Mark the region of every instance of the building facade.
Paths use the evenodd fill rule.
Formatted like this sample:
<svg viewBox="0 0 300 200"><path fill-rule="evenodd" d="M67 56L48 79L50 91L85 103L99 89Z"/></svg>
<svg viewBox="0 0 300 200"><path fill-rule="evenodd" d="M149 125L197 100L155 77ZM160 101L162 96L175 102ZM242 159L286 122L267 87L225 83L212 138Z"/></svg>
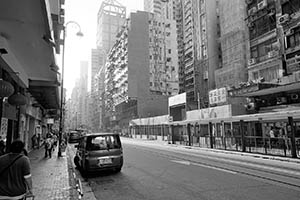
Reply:
<svg viewBox="0 0 300 200"><path fill-rule="evenodd" d="M249 46L249 41L248 28L245 19L247 19L245 1L225 0L219 0L218 10L219 12L220 35L221 59L219 63L218 68L215 72L215 76L216 88L220 88L226 86L232 87L233 86L238 86L240 82L244 82L248 81L247 59Z"/></svg>
<svg viewBox="0 0 300 200"><path fill-rule="evenodd" d="M215 86L208 86L210 102L216 103L207 108L203 108L199 105L197 110L182 109L185 110L186 120L179 116L181 110L174 111L173 116L182 119L175 122L168 120L167 116L158 116L153 118L133 119L130 124L132 137L149 138L159 138L174 143L212 148L285 156L295 158L299 157L300 127L300 81L299 64L300 2L296 0L291 1L283 0L277 1L269 0L223 1L216 1L216 19L220 22L215 24L220 44L220 52L212 54L207 51L207 63L211 62L211 57L219 57L216 61L218 65L214 74L215 78ZM183 1L185 22L189 23L189 18L192 9L198 6L191 6L192 1ZM185 40L185 55L189 54L190 48L194 50L203 38L199 37L189 44ZM196 32L198 36L202 34L196 30L204 32L209 31L200 26L186 26L185 33ZM172 98L171 105L181 105L188 107L188 103L179 94L177 102ZM205 52L206 46L199 49L190 55L204 56L198 52ZM190 21L201 22L201 16L197 14L200 18L191 17ZM209 44L208 39L203 37L204 44ZM245 100L246 104L241 101L233 100L239 98ZM209 23L208 16L204 23ZM208 80L213 80L208 73ZM198 1L199 5L206 1ZM183 38L188 40L188 34ZM204 73L206 65L198 65L203 66ZM226 101L228 96L232 101ZM200 9L198 13L205 13ZM207 4L202 8L208 8ZM214 69L208 66L208 70ZM190 32L189 28L195 30ZM232 86L227 88L221 86Z"/></svg>
<svg viewBox="0 0 300 200"><path fill-rule="evenodd" d="M184 44L184 89L186 93L187 101L187 109L192 110L197 109L197 105L204 107L208 107L208 90L215 88L215 80L214 73L219 63L219 49L217 40L218 36L218 25L217 0L208 1L183 0L183 28L184 32L183 36Z"/></svg>
<svg viewBox="0 0 300 200"><path fill-rule="evenodd" d="M101 129L103 121L101 116L103 116L102 107L102 103L104 106L104 101L102 97L104 90L103 91L104 80L103 75L105 66L105 62L107 54L115 42L117 33L125 22L126 18L126 8L117 1L113 0L104 0L101 5L97 15L97 25L96 44L97 48L92 50L92 55L91 84L91 108L98 108L96 109L92 109L93 114L92 125L92 131L98 131Z"/></svg>
<svg viewBox="0 0 300 200"><path fill-rule="evenodd" d="M176 28L175 24L167 23L156 14L139 11L135 13L131 13L130 18L120 32L118 33L116 42L107 57L105 77L106 111L110 115L111 121L118 121L122 127L127 126L130 119L136 117L153 116L167 113L167 97L178 93L178 58L176 48Z"/></svg>
<svg viewBox="0 0 300 200"><path fill-rule="evenodd" d="M36 133L38 138L43 138L49 130L58 133L58 127L59 111L62 107L60 104L60 85L62 80L57 71L59 67L56 62L55 56L60 53L60 46L63 42L60 37L63 31L64 25L64 11L63 7L64 1L57 0L51 1L30 1L26 2L4 1L0 1L0 90L0 140L5 143L6 148L6 152L10 152L10 146L12 141L19 139L25 143L25 149L30 150L34 147L31 139ZM40 139L36 146L42 144ZM22 26L19 25L22 21Z"/></svg>
<svg viewBox="0 0 300 200"><path fill-rule="evenodd" d="M265 81L270 82L275 81L279 78L283 77L284 73L284 68L282 60L282 53L280 41L281 33L278 27L277 18L277 13L280 13L281 7L279 1L255 0L251 1L247 1L247 24L249 28L249 39L250 45L248 65L248 75L250 80L256 80L262 77Z"/></svg>
<svg viewBox="0 0 300 200"><path fill-rule="evenodd" d="M101 5L97 15L97 26L96 41L96 45L97 47L102 49L107 53L114 44L116 38L116 34L124 23L126 18L126 8L115 0L106 0L101 3Z"/></svg>
<svg viewBox="0 0 300 200"><path fill-rule="evenodd" d="M164 1L158 0L144 0L144 11L154 13L160 15L162 14L162 9L163 5L161 4L164 4Z"/></svg>

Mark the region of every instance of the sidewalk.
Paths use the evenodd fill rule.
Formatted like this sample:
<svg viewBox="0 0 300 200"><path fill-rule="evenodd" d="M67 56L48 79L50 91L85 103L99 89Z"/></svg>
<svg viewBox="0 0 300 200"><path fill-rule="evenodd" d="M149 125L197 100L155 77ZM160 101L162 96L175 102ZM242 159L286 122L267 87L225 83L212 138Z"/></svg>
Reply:
<svg viewBox="0 0 300 200"><path fill-rule="evenodd" d="M69 146L67 147L66 152L62 152L62 157L57 157L58 151L57 153L58 148L57 147L53 153L52 151L52 158L44 158L44 154L45 150L43 146L39 149L36 149L29 152L29 156L31 163L31 169L33 184L33 192L35 196L35 200L75 200L79 199L79 194L76 187L76 181L73 175L74 173L74 168L72 164L72 159L69 152ZM89 200L95 200L94 194L88 184L84 183L82 184L83 191L83 197L80 199Z"/></svg>
<svg viewBox="0 0 300 200"><path fill-rule="evenodd" d="M51 200L69 200L72 188L69 183L69 178L67 162L67 157L65 156L58 158L57 155L57 148L52 154L52 158L44 158L44 147L40 147L42 148L33 150L29 153L29 157L31 162L31 169L33 184L33 192L35 196L35 200L40 200L44 199Z"/></svg>

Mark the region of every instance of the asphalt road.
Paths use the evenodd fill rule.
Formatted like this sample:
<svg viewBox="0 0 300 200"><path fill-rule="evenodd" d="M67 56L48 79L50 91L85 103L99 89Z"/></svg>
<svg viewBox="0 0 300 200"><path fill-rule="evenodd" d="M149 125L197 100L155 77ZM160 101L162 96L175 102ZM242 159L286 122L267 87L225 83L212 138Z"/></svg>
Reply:
<svg viewBox="0 0 300 200"><path fill-rule="evenodd" d="M264 199L280 200L284 199L295 200L300 200L300 164L287 162L235 155L226 154L162 145L122 138L124 153L124 165L121 172L117 174L109 172L91 175L87 179L97 199L116 200L155 200L160 199L169 200L194 200L253 200Z"/></svg>

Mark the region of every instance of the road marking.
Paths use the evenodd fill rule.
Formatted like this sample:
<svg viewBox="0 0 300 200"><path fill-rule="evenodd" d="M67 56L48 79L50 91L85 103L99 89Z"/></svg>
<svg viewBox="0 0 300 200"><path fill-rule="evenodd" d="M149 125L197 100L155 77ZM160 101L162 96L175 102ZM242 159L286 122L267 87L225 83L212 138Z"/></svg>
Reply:
<svg viewBox="0 0 300 200"><path fill-rule="evenodd" d="M212 166L201 164L188 161L182 160L171 160L171 162L172 162L185 165L191 165L203 167L212 169L220 171L229 173L233 174L237 174L238 173L230 170L228 170Z"/></svg>
<svg viewBox="0 0 300 200"><path fill-rule="evenodd" d="M180 160L171 160L171 162L173 162L185 165L189 165L192 164L188 161Z"/></svg>
<svg viewBox="0 0 300 200"><path fill-rule="evenodd" d="M199 167L204 167L217 170L229 173L233 174L237 174L238 173L230 170L228 170L216 167L206 165L197 163L192 163L192 165L201 166Z"/></svg>

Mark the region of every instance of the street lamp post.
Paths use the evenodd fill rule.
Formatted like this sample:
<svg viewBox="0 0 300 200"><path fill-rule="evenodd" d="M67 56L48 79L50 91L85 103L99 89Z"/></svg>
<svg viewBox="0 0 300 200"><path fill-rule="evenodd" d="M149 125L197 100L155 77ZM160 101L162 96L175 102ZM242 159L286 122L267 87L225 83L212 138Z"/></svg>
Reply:
<svg viewBox="0 0 300 200"><path fill-rule="evenodd" d="M64 96L64 73L65 55L65 47L66 41L65 43L66 35L66 31L67 25L72 24L70 23L76 24L79 30L76 34L77 36L82 37L83 35L82 31L81 33L81 28L79 24L77 22L73 21L68 21L63 27L63 45L62 58L62 62L61 79L61 94L60 111L60 118L59 135L59 140L58 153L58 157L60 157L62 156L61 147L62 140L63 124L63 120Z"/></svg>

